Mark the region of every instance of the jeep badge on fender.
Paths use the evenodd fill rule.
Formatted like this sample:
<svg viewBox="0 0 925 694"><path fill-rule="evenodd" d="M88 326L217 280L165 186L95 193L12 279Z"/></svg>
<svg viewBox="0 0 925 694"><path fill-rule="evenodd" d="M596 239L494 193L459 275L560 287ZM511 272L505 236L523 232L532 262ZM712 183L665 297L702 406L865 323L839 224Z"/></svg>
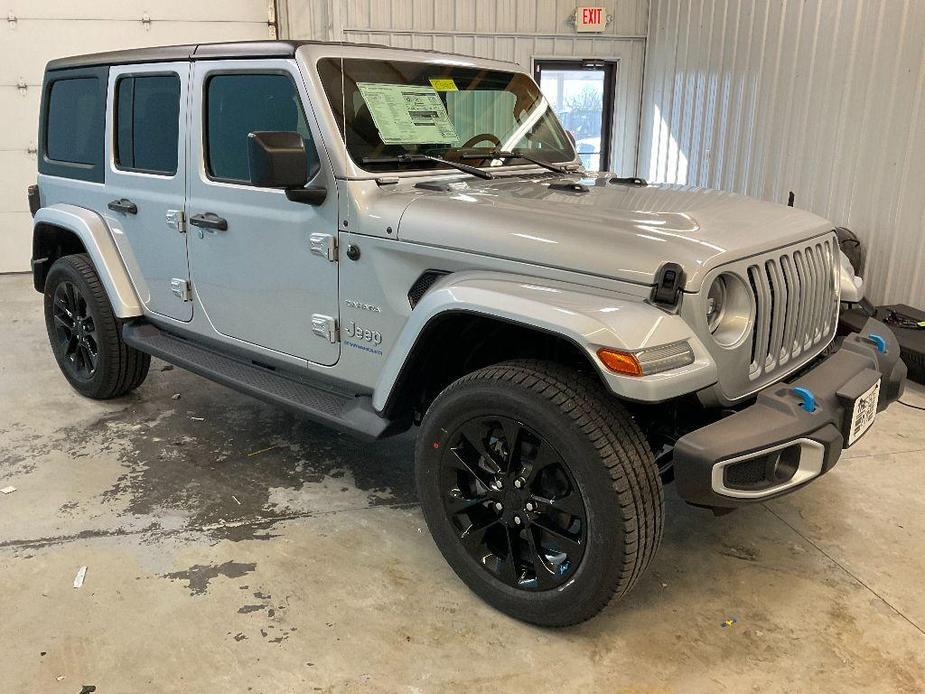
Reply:
<svg viewBox="0 0 925 694"><path fill-rule="evenodd" d="M382 342L382 335L378 331L360 327L354 322L350 320L345 329L345 334L350 337L370 343L374 345L380 345Z"/></svg>

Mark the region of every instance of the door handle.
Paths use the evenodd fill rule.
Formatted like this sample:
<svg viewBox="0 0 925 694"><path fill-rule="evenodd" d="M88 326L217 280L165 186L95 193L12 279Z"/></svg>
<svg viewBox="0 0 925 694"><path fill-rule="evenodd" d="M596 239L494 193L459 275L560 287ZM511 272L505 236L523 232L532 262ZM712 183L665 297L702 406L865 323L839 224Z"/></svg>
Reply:
<svg viewBox="0 0 925 694"><path fill-rule="evenodd" d="M106 205L111 210L128 214L136 215L138 210L137 205L130 200L123 198L111 201Z"/></svg>
<svg viewBox="0 0 925 694"><path fill-rule="evenodd" d="M211 231L226 231L228 228L227 220L212 213L204 213L191 216L189 220L190 224Z"/></svg>

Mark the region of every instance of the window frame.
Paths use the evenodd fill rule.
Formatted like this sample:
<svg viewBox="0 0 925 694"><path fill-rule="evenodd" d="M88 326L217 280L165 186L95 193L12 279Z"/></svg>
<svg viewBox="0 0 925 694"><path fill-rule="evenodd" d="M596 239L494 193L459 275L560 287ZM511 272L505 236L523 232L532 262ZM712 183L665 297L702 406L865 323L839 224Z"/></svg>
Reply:
<svg viewBox="0 0 925 694"><path fill-rule="evenodd" d="M533 61L533 79L540 86L542 70L588 71L601 70L603 74L603 91L601 125L601 142L599 155L599 167L601 171L610 171L615 150L614 136L617 114L617 82L619 78L620 60L608 58L594 58L586 59L562 57L545 59L535 57ZM581 157L576 144L574 148L580 162Z"/></svg>
<svg viewBox="0 0 925 694"><path fill-rule="evenodd" d="M298 100L298 104L303 118L309 133L319 166L313 177L309 179L308 184L317 177L323 168L320 151L309 118L310 109L305 109L305 103L298 84L289 70L273 68L254 68L249 69L216 69L207 73L201 84L201 100L202 106L200 115L201 131L202 135L200 144L201 152L202 171L207 181L211 182L242 186L259 190L280 190L276 188L254 185L248 180L219 177L214 175L211 168L209 145L209 87L212 80L216 77L234 75L267 76L283 76L288 79Z"/></svg>
<svg viewBox="0 0 925 694"><path fill-rule="evenodd" d="M112 165L114 169L119 171L160 177L168 179L173 178L178 174L182 160L180 148L185 139L182 126L186 106L183 97L183 77L175 70L156 70L158 71L134 72L121 72L116 75L113 84L112 113ZM173 76L177 78L178 86L178 95L177 150L177 162L173 172L166 172L135 167L128 167L120 165L118 160L119 148L118 144L119 110L119 94L120 84L123 80L158 76ZM133 106L134 104L134 85L133 87ZM134 126L133 128L133 145L134 143Z"/></svg>
<svg viewBox="0 0 925 694"><path fill-rule="evenodd" d="M106 141L106 127L109 66L46 71L42 93L42 101L40 109L38 167L39 174L86 181L94 183L103 183L105 179ZM90 163L82 162L72 162L54 159L48 156L49 123L51 112L51 96L54 85L61 81L90 78L96 79L97 98L102 105L100 113L101 121L95 125L102 128L99 146L95 161Z"/></svg>

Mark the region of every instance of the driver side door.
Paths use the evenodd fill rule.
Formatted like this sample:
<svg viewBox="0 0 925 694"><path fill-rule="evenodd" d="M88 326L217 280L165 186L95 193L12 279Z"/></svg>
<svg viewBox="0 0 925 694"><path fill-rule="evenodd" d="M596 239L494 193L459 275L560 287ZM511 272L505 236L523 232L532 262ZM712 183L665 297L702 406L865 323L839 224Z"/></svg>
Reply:
<svg viewBox="0 0 925 694"><path fill-rule="evenodd" d="M190 154L194 162L188 181L190 280L197 299L214 330L228 337L323 365L332 365L339 359L339 345L334 328L338 308L337 263L332 254L322 252L332 245L337 232L337 196L332 173L325 157L319 157L317 123L305 116L312 113L295 63L287 60L201 61L194 63ZM251 186L247 154L247 135L259 131L295 131L302 135L309 161L309 185L327 188L328 195L320 206L288 200L284 190ZM203 217L216 223L211 226L195 226ZM330 236L330 245L318 244L318 236Z"/></svg>

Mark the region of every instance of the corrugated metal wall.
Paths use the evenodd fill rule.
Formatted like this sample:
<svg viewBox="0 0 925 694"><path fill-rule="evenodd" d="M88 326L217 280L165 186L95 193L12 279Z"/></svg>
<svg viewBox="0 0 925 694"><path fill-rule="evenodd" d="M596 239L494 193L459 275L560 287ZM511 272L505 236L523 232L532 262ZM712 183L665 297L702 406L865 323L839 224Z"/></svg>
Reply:
<svg viewBox="0 0 925 694"><path fill-rule="evenodd" d="M578 4L573 0L287 0L289 37L379 43L394 46L439 50L517 62L530 71L533 59L554 57L605 58L620 60L615 104L613 169L625 174L632 173L635 163L648 10L648 0L606 0L602 2L613 19L603 34L577 34L567 20Z"/></svg>
<svg viewBox="0 0 925 694"><path fill-rule="evenodd" d="M640 150L640 173L650 179L722 188L781 202L794 190L797 205L852 229L862 238L868 251L865 273L869 297L878 302L902 301L925 306L925 62L925 2L893 0L651 0Z"/></svg>

